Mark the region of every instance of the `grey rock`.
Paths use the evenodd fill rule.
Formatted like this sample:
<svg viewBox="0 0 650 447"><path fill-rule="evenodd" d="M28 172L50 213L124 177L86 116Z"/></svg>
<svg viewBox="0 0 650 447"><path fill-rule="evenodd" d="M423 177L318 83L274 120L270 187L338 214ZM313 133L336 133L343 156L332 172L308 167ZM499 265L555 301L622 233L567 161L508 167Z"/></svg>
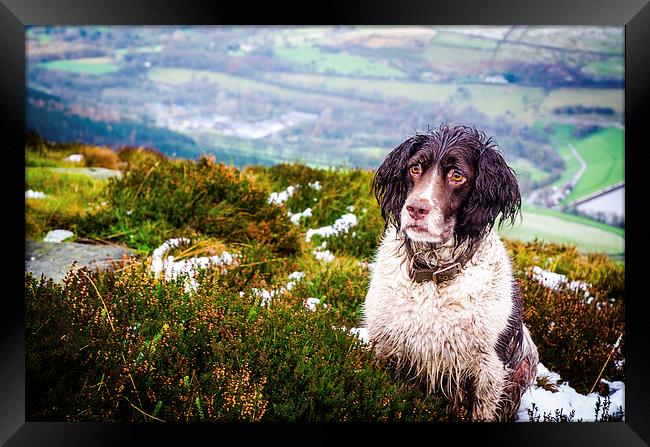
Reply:
<svg viewBox="0 0 650 447"><path fill-rule="evenodd" d="M137 256L136 252L128 248L114 245L95 245L72 242L55 243L49 242L42 242L27 240L25 246L25 270L30 272L39 279L42 274L52 279L56 282L61 283L70 269L73 261L77 261L76 268L86 267L92 270L96 268L102 270L114 268L115 262L122 260L124 256Z"/></svg>

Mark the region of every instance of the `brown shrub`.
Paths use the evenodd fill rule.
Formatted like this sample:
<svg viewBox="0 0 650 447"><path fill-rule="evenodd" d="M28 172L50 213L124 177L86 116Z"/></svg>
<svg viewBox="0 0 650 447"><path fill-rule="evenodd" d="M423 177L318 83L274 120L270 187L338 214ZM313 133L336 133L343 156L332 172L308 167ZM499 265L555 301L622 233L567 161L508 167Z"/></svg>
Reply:
<svg viewBox="0 0 650 447"><path fill-rule="evenodd" d="M147 147L135 147L125 146L118 149L117 154L120 161L127 167L133 165L145 165L150 166L158 162L166 159L165 155L161 152L155 149Z"/></svg>
<svg viewBox="0 0 650 447"><path fill-rule="evenodd" d="M102 167L115 170L119 168L119 158L115 151L107 147L84 146L81 151L84 158L85 167Z"/></svg>

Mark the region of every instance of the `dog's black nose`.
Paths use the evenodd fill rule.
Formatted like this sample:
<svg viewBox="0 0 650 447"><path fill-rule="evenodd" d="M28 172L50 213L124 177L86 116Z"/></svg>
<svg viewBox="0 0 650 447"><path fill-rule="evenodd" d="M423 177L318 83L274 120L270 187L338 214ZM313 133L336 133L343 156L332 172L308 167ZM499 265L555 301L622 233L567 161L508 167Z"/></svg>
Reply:
<svg viewBox="0 0 650 447"><path fill-rule="evenodd" d="M411 217L416 220L424 219L430 211L430 207L428 205L421 203L415 203L417 204L407 205L406 209Z"/></svg>

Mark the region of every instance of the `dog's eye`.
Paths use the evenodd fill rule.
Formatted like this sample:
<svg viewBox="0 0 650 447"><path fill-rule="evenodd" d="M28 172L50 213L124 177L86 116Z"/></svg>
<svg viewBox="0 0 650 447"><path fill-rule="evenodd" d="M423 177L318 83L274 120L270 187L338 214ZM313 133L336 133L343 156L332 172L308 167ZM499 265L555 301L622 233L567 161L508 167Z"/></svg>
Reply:
<svg viewBox="0 0 650 447"><path fill-rule="evenodd" d="M459 171L457 170L455 170L451 172L449 177L451 181L455 182L456 183L462 183L465 179L464 175Z"/></svg>
<svg viewBox="0 0 650 447"><path fill-rule="evenodd" d="M417 175L421 174L422 170L421 166L418 164L411 166L409 170L410 174L415 175Z"/></svg>

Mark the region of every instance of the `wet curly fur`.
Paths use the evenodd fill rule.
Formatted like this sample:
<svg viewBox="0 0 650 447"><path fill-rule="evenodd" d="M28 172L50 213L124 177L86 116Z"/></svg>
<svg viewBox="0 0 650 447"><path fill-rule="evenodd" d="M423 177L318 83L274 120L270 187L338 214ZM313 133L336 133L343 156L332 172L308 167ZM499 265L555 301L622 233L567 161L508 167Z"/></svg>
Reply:
<svg viewBox="0 0 650 447"><path fill-rule="evenodd" d="M493 140L475 128L443 124L438 128L410 137L391 152L376 171L373 186L386 226L373 266L370 285L364 304L364 322L378 358L394 366L400 372L421 378L428 391L441 390L456 405L469 401L473 420L490 421L512 420L516 416L521 396L534 380L538 357L537 349L522 321L522 304L509 257L494 228L495 223L514 222L521 207L520 193L514 172L507 165ZM432 281L414 282L411 270L424 262L430 267L430 259L436 259L439 266L459 261L463 266L461 272L449 282L438 284Z"/></svg>

